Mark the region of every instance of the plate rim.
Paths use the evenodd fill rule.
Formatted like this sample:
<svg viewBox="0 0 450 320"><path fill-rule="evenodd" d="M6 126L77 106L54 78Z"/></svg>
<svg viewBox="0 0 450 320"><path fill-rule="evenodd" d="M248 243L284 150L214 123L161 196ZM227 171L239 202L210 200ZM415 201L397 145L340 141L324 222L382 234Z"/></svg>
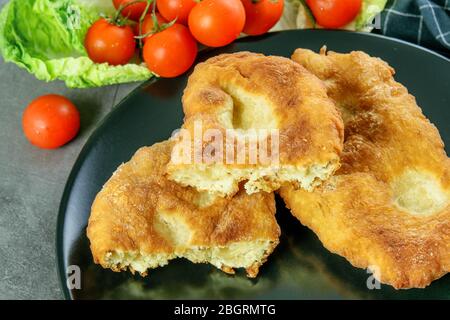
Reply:
<svg viewBox="0 0 450 320"><path fill-rule="evenodd" d="M57 215L55 239L55 261L59 286L65 300L75 300L71 292L67 286L67 275L64 269L64 251L63 249L64 227L66 220L66 215L68 202L72 189L80 168L92 146L96 137L105 125L128 99L132 95L143 87L151 85L158 81L159 77L154 76L150 79L141 83L121 100L120 102L113 107L95 127L89 136L75 160L65 184L59 204ZM265 38L282 33L342 33L355 34L367 37L377 38L383 41L391 42L414 48L420 51L425 52L443 60L450 64L450 59L439 53L425 47L399 39L388 37L383 35L365 32L357 32L345 30L307 29L295 29L273 32L261 36L240 38L235 42L258 41L264 41ZM208 48L208 49L200 51L198 56L217 50L224 48Z"/></svg>

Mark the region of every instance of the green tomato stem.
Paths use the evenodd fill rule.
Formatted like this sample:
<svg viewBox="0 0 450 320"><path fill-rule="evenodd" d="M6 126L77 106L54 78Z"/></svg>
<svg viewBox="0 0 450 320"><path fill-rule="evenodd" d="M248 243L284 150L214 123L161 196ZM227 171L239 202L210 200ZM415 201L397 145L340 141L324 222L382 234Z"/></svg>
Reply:
<svg viewBox="0 0 450 320"><path fill-rule="evenodd" d="M153 3L153 13L154 13L156 9L155 4L156 6L156 1L151 0L147 0L147 4L145 9L139 20L139 34L138 39L139 43L139 47L142 51L143 45L143 38L141 37L142 33L142 31L143 23L152 3Z"/></svg>
<svg viewBox="0 0 450 320"><path fill-rule="evenodd" d="M134 0L136 1L132 1L125 4L121 4L117 11L116 12L115 16L113 18L112 23L121 26L123 25L123 21L121 21L120 17L124 9L125 9L130 6L135 4L140 3L147 1L154 1L152 0ZM125 22L127 19L126 17Z"/></svg>

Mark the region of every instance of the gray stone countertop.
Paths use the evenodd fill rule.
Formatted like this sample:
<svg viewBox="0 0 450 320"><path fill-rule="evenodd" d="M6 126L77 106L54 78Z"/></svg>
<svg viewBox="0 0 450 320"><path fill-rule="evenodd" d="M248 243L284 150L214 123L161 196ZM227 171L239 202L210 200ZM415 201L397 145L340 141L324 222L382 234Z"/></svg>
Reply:
<svg viewBox="0 0 450 320"><path fill-rule="evenodd" d="M61 82L46 83L36 79L25 71L10 63L5 63L0 59L0 133L0 292L0 299L59 299L63 298L58 281L55 254L55 243L56 223L59 204L68 175L82 147L99 122L121 100L139 84L131 84L93 89L69 89ZM32 100L41 95L50 93L64 95L74 102L81 114L81 128L79 136L73 141L61 149L51 151L41 150L29 144L22 133L21 120L23 110ZM8 0L0 0L1 8Z"/></svg>

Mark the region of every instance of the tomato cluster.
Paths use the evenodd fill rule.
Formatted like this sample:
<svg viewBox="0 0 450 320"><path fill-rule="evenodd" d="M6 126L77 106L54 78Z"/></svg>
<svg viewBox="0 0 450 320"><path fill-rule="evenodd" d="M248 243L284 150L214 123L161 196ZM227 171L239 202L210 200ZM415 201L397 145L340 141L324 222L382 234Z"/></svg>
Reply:
<svg viewBox="0 0 450 320"><path fill-rule="evenodd" d="M283 12L284 0L112 0L117 10L115 17L101 18L90 27L85 38L85 47L90 58L97 63L107 63L111 65L126 65L136 54L137 48L142 50L142 57L151 71L163 77L175 77L187 71L194 63L197 53L197 41L206 46L219 47L231 43L242 33L253 35L264 34L276 24ZM73 139L78 133L80 126L80 118L78 110L68 99L57 95L46 95L35 100L28 106L23 115L22 124L25 135L31 143L39 147L49 149L58 148ZM354 20L361 8L362 0L305 0L319 25L328 28L339 28Z"/></svg>
<svg viewBox="0 0 450 320"><path fill-rule="evenodd" d="M187 71L193 64L197 55L197 42L214 47L224 46L235 40L243 32L253 36L267 32L281 18L284 0L153 0L112 0L117 11L114 17L98 19L89 29L85 38L85 47L90 59L97 63L107 63L111 65L125 65L136 55L137 48L142 50L142 57L151 71L163 77L175 77ZM22 120L23 131L26 137L33 145L46 149L60 148L76 136L80 128L80 116L76 107L67 98L57 95L45 95L36 99L25 109Z"/></svg>
<svg viewBox="0 0 450 320"><path fill-rule="evenodd" d="M111 18L101 18L91 26L86 35L85 44L86 50L90 58L97 63L108 63L112 65L122 65L128 63L135 55L137 42L142 50L142 57L151 71L163 77L175 77L187 71L194 62L198 51L197 43L212 47L219 47L224 46L236 40L241 33L252 35L264 34L274 26L282 15L285 0L135 0L112 0L117 10L116 16ZM127 20L134 21L134 25Z"/></svg>

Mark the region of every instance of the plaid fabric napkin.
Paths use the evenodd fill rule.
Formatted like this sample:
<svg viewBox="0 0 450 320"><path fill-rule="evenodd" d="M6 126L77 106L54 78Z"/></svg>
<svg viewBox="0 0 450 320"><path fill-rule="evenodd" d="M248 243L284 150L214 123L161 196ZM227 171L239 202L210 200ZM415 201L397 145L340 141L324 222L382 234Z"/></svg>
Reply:
<svg viewBox="0 0 450 320"><path fill-rule="evenodd" d="M381 33L387 36L398 38L421 45L440 52L450 56L450 0L389 0L381 16Z"/></svg>

